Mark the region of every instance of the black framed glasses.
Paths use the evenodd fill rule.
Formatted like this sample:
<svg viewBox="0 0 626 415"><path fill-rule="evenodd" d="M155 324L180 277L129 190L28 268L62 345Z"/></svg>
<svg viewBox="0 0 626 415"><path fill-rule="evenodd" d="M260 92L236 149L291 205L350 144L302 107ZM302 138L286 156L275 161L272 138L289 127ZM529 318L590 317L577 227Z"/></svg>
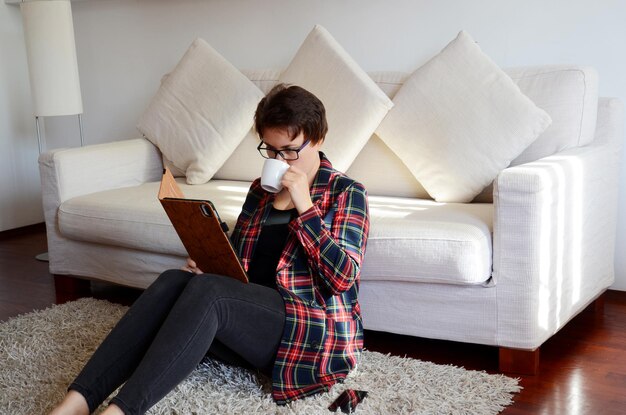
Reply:
<svg viewBox="0 0 626 415"><path fill-rule="evenodd" d="M275 159L277 155L280 155L282 159L287 161L299 159L299 152L303 150L309 143L311 139L307 139L298 149L285 149L279 150L271 148L267 146L262 142L258 145L257 149L261 155L263 157L267 159Z"/></svg>

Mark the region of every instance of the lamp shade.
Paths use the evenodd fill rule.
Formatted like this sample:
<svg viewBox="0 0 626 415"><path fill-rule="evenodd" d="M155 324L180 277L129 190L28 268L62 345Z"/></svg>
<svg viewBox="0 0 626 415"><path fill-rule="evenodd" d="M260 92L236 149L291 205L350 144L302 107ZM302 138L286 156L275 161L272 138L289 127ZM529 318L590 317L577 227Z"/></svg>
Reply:
<svg viewBox="0 0 626 415"><path fill-rule="evenodd" d="M24 2L20 4L23 20L31 89L36 116L53 116L81 114L83 111L78 70L71 7L70 0L42 0Z"/></svg>

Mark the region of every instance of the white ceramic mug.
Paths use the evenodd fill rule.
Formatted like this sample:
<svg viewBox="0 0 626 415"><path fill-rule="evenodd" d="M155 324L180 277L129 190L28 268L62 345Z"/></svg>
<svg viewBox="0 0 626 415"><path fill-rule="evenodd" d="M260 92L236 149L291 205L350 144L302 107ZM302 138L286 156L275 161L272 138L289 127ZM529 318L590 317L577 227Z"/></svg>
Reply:
<svg viewBox="0 0 626 415"><path fill-rule="evenodd" d="M261 178L261 187L265 190L272 193L278 193L282 188L281 181L285 172L289 169L290 165L282 161L275 159L266 159L263 168Z"/></svg>

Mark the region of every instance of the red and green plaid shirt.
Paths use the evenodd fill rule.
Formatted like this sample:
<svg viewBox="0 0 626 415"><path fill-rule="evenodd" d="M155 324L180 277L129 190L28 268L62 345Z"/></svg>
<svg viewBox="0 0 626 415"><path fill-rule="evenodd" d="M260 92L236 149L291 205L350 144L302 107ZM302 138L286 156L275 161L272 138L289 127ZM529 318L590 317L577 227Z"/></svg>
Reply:
<svg viewBox="0 0 626 415"><path fill-rule="evenodd" d="M313 206L289 224L290 233L278 264L276 276L278 289L285 301L286 319L284 331L273 369L273 398L277 403L282 404L329 389L336 382L342 380L357 363L363 344L363 332L358 295L360 268L365 250L369 226L369 219L366 190L362 185L334 169L324 154L320 153L321 163L317 176L310 190ZM245 269L249 267L262 226L270 211L275 195L262 190L258 178L251 186L231 238Z"/></svg>

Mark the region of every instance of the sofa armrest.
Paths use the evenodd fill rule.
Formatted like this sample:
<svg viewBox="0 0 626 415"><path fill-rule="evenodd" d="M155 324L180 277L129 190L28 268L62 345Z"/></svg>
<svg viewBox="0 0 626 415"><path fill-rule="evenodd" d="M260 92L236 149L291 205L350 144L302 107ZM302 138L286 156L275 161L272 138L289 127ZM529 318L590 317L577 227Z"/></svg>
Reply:
<svg viewBox="0 0 626 415"><path fill-rule="evenodd" d="M619 162L623 132L623 109L620 100L610 100L603 103L598 114L598 127L593 144L572 149L529 163L505 169L497 178L494 188L493 282L497 291L497 344L507 347L526 349L537 348L608 287L614 281L614 258L619 176Z"/></svg>
<svg viewBox="0 0 626 415"><path fill-rule="evenodd" d="M141 138L68 149L56 149L42 154L39 158L44 216L46 224L52 270L52 255L56 248L54 245L63 239L58 229L57 216L59 206L66 200L82 195L122 187L138 185L145 182L158 180L162 173L162 160L159 150L146 139Z"/></svg>
<svg viewBox="0 0 626 415"><path fill-rule="evenodd" d="M68 240L61 234L57 218L59 206L66 200L82 195L111 189L138 185L145 182L159 180L162 173L162 161L160 151L146 139L141 138L68 149L56 149L41 155L39 159L43 205L47 234L50 272L54 274L68 274L67 270L71 268L67 252Z"/></svg>
<svg viewBox="0 0 626 415"><path fill-rule="evenodd" d="M77 196L112 189L138 185L145 182L158 180L162 173L162 160L158 149L146 139L139 138L69 149L58 149L42 154L39 159L42 187L45 194L50 191L57 194L58 204Z"/></svg>

